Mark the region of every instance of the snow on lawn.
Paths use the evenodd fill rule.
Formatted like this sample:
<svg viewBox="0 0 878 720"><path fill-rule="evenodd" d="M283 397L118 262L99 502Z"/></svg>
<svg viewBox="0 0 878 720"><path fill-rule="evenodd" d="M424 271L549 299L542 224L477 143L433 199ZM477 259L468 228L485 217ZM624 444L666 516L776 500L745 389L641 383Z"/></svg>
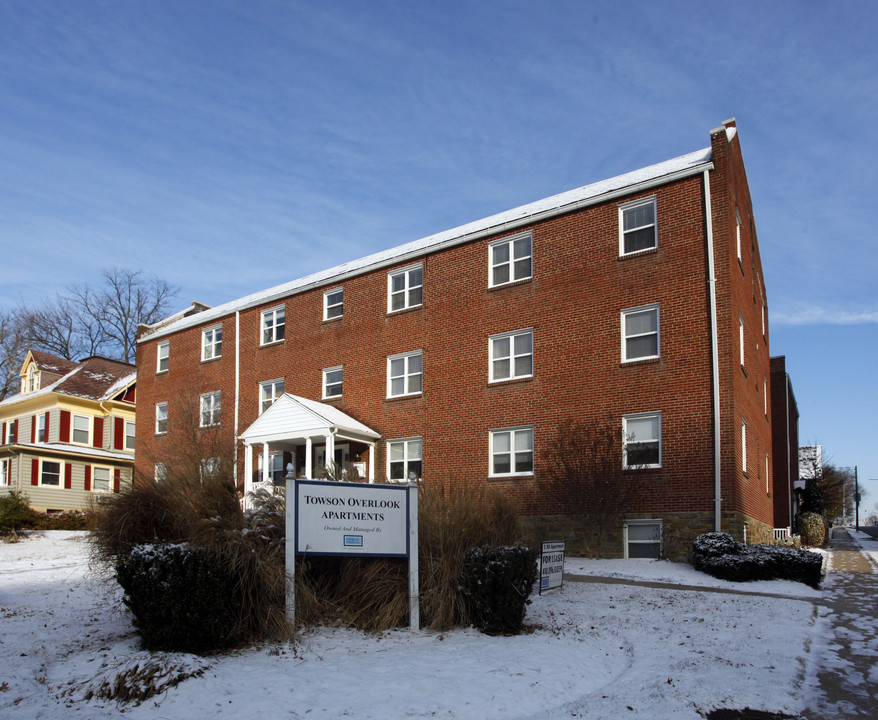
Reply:
<svg viewBox="0 0 878 720"><path fill-rule="evenodd" d="M534 632L516 637L489 637L469 629L444 633L397 631L371 635L345 629L319 628L307 632L294 644L263 644L208 658L177 654L158 655L161 664L191 677L140 705L83 697L127 669L147 662L113 582L101 579L88 569L84 533L48 532L14 544L0 544L0 716L4 718L111 718L122 710L133 719L246 718L262 716L321 719L422 717L514 719L588 716L592 718L701 718L700 712L716 707L748 707L777 712L799 712L807 703L806 689L814 679L808 652L813 635L827 633L809 598L821 593L793 583L725 583L694 572L690 567L666 562L568 560L567 570L580 574L602 574L687 585L706 585L748 591L748 595L569 581L560 590L534 597L526 618Z"/></svg>

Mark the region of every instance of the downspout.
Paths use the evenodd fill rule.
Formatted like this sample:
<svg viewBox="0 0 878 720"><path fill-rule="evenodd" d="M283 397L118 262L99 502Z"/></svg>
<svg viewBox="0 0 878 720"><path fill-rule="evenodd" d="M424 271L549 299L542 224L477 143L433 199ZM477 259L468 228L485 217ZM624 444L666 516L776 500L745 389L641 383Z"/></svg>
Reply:
<svg viewBox="0 0 878 720"><path fill-rule="evenodd" d="M790 424L789 401L789 388L790 384L789 375L785 372L785 416L786 420L785 424L786 436L786 460L785 464L787 468L787 480L788 508L788 520L789 526L792 532L793 518L792 508L793 496L793 490L791 478L790 449Z"/></svg>
<svg viewBox="0 0 878 720"><path fill-rule="evenodd" d="M234 426L233 472L236 485L238 474L238 440L239 430L240 364L240 311L236 311L235 316L235 371Z"/></svg>
<svg viewBox="0 0 878 720"><path fill-rule="evenodd" d="M713 391L712 396L713 409L714 451L715 516L715 532L721 532L721 511L722 507L721 486L721 459L720 455L721 443L719 374L718 326L716 296L716 284L710 186L709 170L703 170L704 183L708 272L708 285L710 309L711 341L711 362Z"/></svg>

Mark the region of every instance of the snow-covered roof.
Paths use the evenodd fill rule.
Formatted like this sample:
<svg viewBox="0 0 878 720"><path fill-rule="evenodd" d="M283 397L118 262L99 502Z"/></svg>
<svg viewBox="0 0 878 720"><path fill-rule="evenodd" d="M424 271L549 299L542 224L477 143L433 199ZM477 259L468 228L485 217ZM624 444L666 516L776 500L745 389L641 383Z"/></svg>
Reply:
<svg viewBox="0 0 878 720"><path fill-rule="evenodd" d="M65 443L31 443L19 442L15 444L24 448L31 448L40 453L53 452L78 455L111 460L133 462L134 458L131 453L119 452L92 447L81 446Z"/></svg>
<svg viewBox="0 0 878 720"><path fill-rule="evenodd" d="M711 148L708 147L676 158L559 194L482 219L318 272L170 322L166 319L152 326L152 331L142 335L138 342L142 342L226 317L238 311L272 302L313 288L337 283L343 279L419 257L443 248L474 240L482 236L511 230L527 223L605 201L649 187L665 183L701 172L711 164Z"/></svg>

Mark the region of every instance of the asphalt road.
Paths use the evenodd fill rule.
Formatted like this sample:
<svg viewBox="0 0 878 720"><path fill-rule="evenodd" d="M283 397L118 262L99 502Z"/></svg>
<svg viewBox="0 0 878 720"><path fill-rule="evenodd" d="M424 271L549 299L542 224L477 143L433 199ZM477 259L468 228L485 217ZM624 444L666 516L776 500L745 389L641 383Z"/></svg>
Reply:
<svg viewBox="0 0 878 720"><path fill-rule="evenodd" d="M860 530L870 535L874 539L878 540L878 526L865 526L861 525Z"/></svg>

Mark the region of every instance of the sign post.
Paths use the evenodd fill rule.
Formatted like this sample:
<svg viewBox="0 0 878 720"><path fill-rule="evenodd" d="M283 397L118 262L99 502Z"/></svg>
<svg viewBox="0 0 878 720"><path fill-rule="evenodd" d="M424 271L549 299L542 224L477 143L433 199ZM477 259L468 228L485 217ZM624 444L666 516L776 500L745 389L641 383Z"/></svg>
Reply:
<svg viewBox="0 0 878 720"><path fill-rule="evenodd" d="M286 613L291 622L295 620L295 555L307 555L409 558L409 587L410 629L419 630L418 540L417 521L417 486L354 483L295 479L290 472L286 479L286 569L290 584L287 590Z"/></svg>

